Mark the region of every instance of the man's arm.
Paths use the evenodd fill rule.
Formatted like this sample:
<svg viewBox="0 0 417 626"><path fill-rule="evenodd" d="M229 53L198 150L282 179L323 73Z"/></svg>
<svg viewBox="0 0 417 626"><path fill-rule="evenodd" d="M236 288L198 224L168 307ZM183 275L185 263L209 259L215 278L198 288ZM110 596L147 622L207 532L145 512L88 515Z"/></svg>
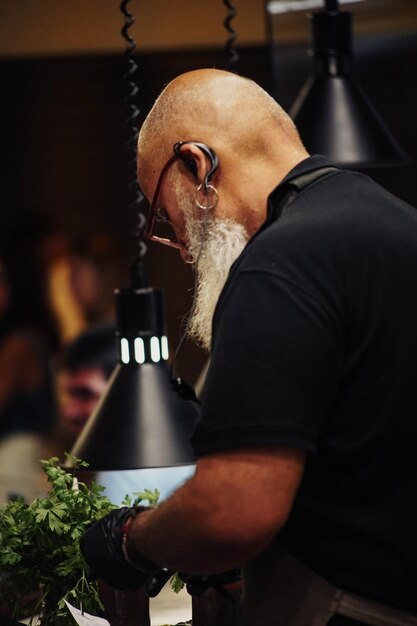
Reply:
<svg viewBox="0 0 417 626"><path fill-rule="evenodd" d="M230 569L245 562L268 545L286 522L303 473L305 461L305 451L298 449L274 445L227 451L206 456L198 461L195 475L156 509L142 513L133 521L129 534L130 547L150 561L168 569L204 574L216 573Z"/></svg>

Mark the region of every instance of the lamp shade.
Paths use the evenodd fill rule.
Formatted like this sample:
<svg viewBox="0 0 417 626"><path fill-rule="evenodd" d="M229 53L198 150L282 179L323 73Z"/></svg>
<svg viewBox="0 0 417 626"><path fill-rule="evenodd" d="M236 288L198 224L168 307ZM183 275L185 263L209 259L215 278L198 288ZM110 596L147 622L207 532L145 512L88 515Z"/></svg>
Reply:
<svg viewBox="0 0 417 626"><path fill-rule="evenodd" d="M179 394L171 377L168 365L168 344L165 332L163 294L160 289L129 287L116 292L117 339L121 361L115 368L105 393L87 422L72 450L71 454L88 462L91 471L121 470L173 466L194 463L194 456L189 439L193 425L199 414L199 408L196 402Z"/></svg>
<svg viewBox="0 0 417 626"><path fill-rule="evenodd" d="M339 165L347 167L378 167L404 164L408 159L370 102L351 76L352 57L351 44L351 13L337 10L318 12L310 16L313 45L313 74L309 78L289 111L299 131L306 148L310 153L323 154Z"/></svg>
<svg viewBox="0 0 417 626"><path fill-rule="evenodd" d="M145 363L141 365L130 365L119 364L111 377L107 391L85 426L71 453L88 462L91 470L101 471L173 466L192 463L194 458L189 439L193 424L198 415L197 405L189 400L184 400L175 392L170 383L169 370L165 363L155 364Z"/></svg>

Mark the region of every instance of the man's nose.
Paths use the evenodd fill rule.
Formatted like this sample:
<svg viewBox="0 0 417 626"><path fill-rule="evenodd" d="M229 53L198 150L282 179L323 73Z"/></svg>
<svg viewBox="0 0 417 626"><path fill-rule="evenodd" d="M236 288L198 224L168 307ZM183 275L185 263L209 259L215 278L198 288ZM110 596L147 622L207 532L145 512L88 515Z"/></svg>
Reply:
<svg viewBox="0 0 417 626"><path fill-rule="evenodd" d="M82 417L84 416L86 412L82 402L76 398L69 398L64 404L62 408L62 413L64 417L68 419Z"/></svg>

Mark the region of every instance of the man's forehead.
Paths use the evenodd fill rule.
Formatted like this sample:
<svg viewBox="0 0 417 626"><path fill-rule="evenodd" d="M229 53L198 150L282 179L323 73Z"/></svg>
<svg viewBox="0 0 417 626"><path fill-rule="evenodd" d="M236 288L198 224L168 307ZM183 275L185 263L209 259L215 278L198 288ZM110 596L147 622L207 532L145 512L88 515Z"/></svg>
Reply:
<svg viewBox="0 0 417 626"><path fill-rule="evenodd" d="M107 380L103 368L99 366L87 366L82 365L74 369L70 368L65 368L61 370L60 375L61 379L67 383L77 384L78 382L91 381L95 383L98 381Z"/></svg>

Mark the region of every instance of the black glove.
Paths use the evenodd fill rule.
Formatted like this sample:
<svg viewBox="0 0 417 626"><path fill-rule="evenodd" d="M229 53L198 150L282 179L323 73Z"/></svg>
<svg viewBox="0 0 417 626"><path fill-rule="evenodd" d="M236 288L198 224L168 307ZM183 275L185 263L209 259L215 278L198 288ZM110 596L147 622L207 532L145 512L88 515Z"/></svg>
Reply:
<svg viewBox="0 0 417 626"><path fill-rule="evenodd" d="M177 573L179 577L186 585L186 589L191 596L200 596L211 587L222 595L234 602L234 598L228 593L224 586L225 585L237 582L241 580L240 568L235 568L235 569L222 573L211 575L202 575L190 574L182 572Z"/></svg>
<svg viewBox="0 0 417 626"><path fill-rule="evenodd" d="M139 514L146 507L122 507L113 511L92 525L85 533L80 541L80 547L85 560L92 570L93 576L101 579L113 588L123 590L135 590L142 586L159 568L155 565L152 572L153 564L143 560L146 565L147 572L137 569L132 563L127 560L127 556L123 546L123 529L130 518Z"/></svg>
<svg viewBox="0 0 417 626"><path fill-rule="evenodd" d="M157 596L169 579L173 576L174 572L165 568L158 571L154 574L150 575L145 584L144 588L148 596L153 597Z"/></svg>

